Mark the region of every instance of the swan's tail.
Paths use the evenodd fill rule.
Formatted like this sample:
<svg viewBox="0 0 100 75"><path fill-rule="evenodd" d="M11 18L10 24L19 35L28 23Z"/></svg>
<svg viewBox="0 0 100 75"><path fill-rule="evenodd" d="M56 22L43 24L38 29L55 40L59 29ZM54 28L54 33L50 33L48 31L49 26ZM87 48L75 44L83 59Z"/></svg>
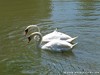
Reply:
<svg viewBox="0 0 100 75"><path fill-rule="evenodd" d="M58 29L57 28L53 31L57 31Z"/></svg>
<svg viewBox="0 0 100 75"><path fill-rule="evenodd" d="M75 40L75 39L79 37L77 35L76 37L68 39L67 42L71 42Z"/></svg>
<svg viewBox="0 0 100 75"><path fill-rule="evenodd" d="M72 48L78 44L79 43L76 43L72 45L71 48Z"/></svg>

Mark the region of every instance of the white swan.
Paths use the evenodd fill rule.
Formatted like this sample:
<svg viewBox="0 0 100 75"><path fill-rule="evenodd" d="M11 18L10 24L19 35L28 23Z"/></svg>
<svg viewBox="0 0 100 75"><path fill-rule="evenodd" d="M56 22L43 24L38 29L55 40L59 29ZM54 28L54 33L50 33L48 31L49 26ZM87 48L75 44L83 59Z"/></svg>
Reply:
<svg viewBox="0 0 100 75"><path fill-rule="evenodd" d="M43 37L42 41L44 42L48 42L55 39L60 39L62 40L73 39L67 42L71 42L77 38L77 37L72 38L72 37L68 35L57 31L57 29L54 30L54 31L44 36ZM28 32L34 28L36 28L40 33L40 30L38 26L36 25L29 25L25 30L25 34L26 36Z"/></svg>
<svg viewBox="0 0 100 75"><path fill-rule="evenodd" d="M38 46L42 49L54 51L60 51L58 52L65 51L66 51L73 48L77 43L73 44L73 45L67 42L67 40L63 40L55 39L43 45L42 44L42 34L39 32L33 32L35 33L31 33L28 37L29 42L28 43L30 42L32 38L36 36L36 35L39 36L39 42L38 40L39 45Z"/></svg>

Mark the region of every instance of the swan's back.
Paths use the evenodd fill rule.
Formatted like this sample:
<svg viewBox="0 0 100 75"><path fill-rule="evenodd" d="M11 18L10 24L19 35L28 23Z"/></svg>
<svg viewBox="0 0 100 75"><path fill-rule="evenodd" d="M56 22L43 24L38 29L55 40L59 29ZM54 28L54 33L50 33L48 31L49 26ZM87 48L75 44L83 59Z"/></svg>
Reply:
<svg viewBox="0 0 100 75"><path fill-rule="evenodd" d="M59 51L66 50L64 51L71 49L73 45L63 40L53 40L51 41L46 44L42 46L42 49L45 49L55 51Z"/></svg>
<svg viewBox="0 0 100 75"><path fill-rule="evenodd" d="M50 41L56 39L66 40L72 38L70 36L63 33L59 32L56 30L54 30L54 31L48 34L43 37L43 41Z"/></svg>

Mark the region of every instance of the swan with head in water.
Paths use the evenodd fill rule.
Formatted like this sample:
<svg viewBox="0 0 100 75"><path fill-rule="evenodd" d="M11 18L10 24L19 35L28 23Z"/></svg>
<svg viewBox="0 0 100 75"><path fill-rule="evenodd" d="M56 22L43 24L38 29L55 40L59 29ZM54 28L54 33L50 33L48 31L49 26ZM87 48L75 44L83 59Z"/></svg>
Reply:
<svg viewBox="0 0 100 75"><path fill-rule="evenodd" d="M72 37L68 35L61 32L58 32L56 28L54 31L48 34L47 34L44 36L43 37L42 41L44 42L48 42L55 39L65 40L69 39L68 43L69 42L71 42L77 38L77 37L72 38ZM39 33L40 31L40 30L38 26L36 25L29 25L25 30L25 34L26 36L28 32L34 28L38 30Z"/></svg>
<svg viewBox="0 0 100 75"><path fill-rule="evenodd" d="M73 44L73 45L67 42L67 40L65 40L55 39L43 45L42 44L42 34L39 32L33 32L35 33L31 33L28 37L28 42L29 40L28 44L31 40L31 39L35 37L35 36L39 36L39 41L38 42L39 44L38 45L41 49L48 50L61 52L62 51L67 51L73 48L77 43Z"/></svg>

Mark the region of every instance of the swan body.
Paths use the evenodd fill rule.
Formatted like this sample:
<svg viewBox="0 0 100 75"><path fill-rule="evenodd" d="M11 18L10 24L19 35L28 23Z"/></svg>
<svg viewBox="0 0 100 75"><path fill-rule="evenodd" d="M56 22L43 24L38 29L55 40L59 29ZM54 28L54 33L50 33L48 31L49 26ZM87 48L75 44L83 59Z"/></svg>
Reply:
<svg viewBox="0 0 100 75"><path fill-rule="evenodd" d="M48 50L61 52L62 51L66 51L73 48L77 43L72 45L72 43L71 45L68 41L67 43L67 40L65 40L55 39L43 45L42 44L42 34L39 32L35 32L31 34L28 36L29 43L30 42L32 38L36 36L36 35L40 37L38 38L40 38L38 42L39 42L39 46L41 49Z"/></svg>
<svg viewBox="0 0 100 75"><path fill-rule="evenodd" d="M60 40L56 39L58 40L53 40L49 42L41 47L43 49L56 51L61 52L62 51L66 51L71 49L78 43L73 44L73 45L64 40Z"/></svg>
<svg viewBox="0 0 100 75"><path fill-rule="evenodd" d="M57 31L57 29L52 32L44 36L43 37L43 41L50 41L56 39L58 39L65 40L73 38L71 37L70 36L63 33Z"/></svg>
<svg viewBox="0 0 100 75"><path fill-rule="evenodd" d="M52 32L44 36L43 37L42 41L45 42L49 42L55 39L65 40L69 39L73 39L72 41L71 41L71 40L67 42L72 42L74 40L77 38L75 36L74 39L72 37L68 35L61 32L57 31L57 29ZM25 34L26 36L28 32L34 28L37 28L38 32L40 32L40 30L38 26L36 25L29 25L25 30Z"/></svg>

